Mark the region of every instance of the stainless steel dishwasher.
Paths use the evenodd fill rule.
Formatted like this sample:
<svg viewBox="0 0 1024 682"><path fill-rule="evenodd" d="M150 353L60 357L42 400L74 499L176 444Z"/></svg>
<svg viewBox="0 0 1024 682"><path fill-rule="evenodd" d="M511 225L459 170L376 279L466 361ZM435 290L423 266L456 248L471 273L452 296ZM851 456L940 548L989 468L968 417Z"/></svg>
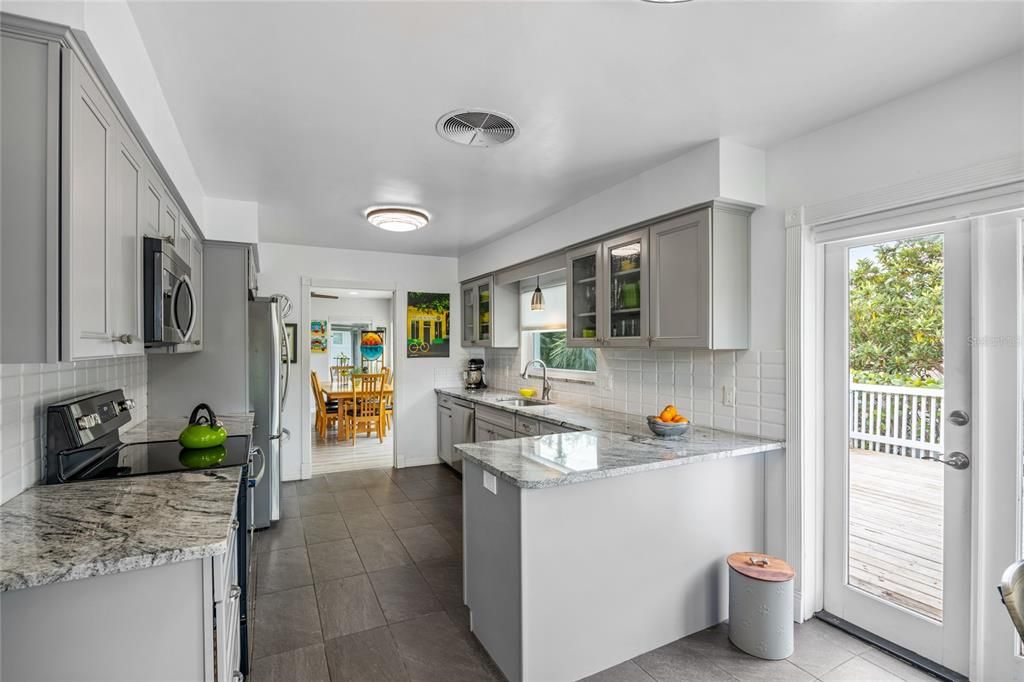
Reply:
<svg viewBox="0 0 1024 682"><path fill-rule="evenodd" d="M454 399L451 401L452 421L452 429L451 436L453 445L474 442L475 408L472 402ZM462 455L453 447L451 453L451 466L460 472L462 471Z"/></svg>

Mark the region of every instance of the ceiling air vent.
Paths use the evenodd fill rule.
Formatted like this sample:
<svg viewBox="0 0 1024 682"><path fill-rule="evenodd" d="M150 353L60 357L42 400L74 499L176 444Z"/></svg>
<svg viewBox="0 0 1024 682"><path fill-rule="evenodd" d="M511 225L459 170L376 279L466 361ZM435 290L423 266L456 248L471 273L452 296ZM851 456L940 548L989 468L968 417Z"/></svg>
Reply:
<svg viewBox="0 0 1024 682"><path fill-rule="evenodd" d="M515 138L520 133L515 124L506 116L492 112L476 110L457 110L444 115L437 121L436 130L441 137L458 144L480 147L489 147L504 144Z"/></svg>

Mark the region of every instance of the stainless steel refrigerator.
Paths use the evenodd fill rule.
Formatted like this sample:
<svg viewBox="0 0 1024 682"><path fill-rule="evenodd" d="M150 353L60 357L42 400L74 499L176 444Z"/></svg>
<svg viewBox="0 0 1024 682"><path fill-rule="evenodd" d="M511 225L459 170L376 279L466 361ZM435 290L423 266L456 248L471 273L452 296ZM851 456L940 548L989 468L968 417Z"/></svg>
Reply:
<svg viewBox="0 0 1024 682"><path fill-rule="evenodd" d="M285 297L258 297L249 302L249 391L250 405L254 415L253 445L265 454L267 471L253 493L254 523L256 528L266 528L280 517L280 498L282 469L281 458L282 441L288 439L288 431L282 427L282 413L289 382L288 348L283 320L290 304Z"/></svg>

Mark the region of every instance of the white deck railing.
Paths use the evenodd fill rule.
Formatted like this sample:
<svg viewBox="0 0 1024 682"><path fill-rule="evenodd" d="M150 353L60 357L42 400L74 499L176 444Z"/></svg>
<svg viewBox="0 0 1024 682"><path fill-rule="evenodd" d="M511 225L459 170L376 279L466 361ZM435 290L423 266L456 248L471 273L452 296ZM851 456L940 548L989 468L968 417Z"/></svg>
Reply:
<svg viewBox="0 0 1024 682"><path fill-rule="evenodd" d="M849 406L849 435L851 447L918 458L928 453L942 451L942 412L943 389L851 384Z"/></svg>

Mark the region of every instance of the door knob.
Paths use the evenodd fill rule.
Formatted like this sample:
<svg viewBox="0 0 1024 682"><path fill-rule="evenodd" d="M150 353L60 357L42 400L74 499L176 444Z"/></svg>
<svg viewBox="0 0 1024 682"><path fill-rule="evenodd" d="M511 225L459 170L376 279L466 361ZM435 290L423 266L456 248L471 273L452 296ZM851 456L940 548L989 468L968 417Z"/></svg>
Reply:
<svg viewBox="0 0 1024 682"><path fill-rule="evenodd" d="M954 451L948 455L926 456L921 459L936 461L951 467L957 470L962 470L967 469L970 465L970 458L964 452Z"/></svg>
<svg viewBox="0 0 1024 682"><path fill-rule="evenodd" d="M949 420L953 425L960 426L967 425L970 421L969 414L962 410L953 410L949 416Z"/></svg>

